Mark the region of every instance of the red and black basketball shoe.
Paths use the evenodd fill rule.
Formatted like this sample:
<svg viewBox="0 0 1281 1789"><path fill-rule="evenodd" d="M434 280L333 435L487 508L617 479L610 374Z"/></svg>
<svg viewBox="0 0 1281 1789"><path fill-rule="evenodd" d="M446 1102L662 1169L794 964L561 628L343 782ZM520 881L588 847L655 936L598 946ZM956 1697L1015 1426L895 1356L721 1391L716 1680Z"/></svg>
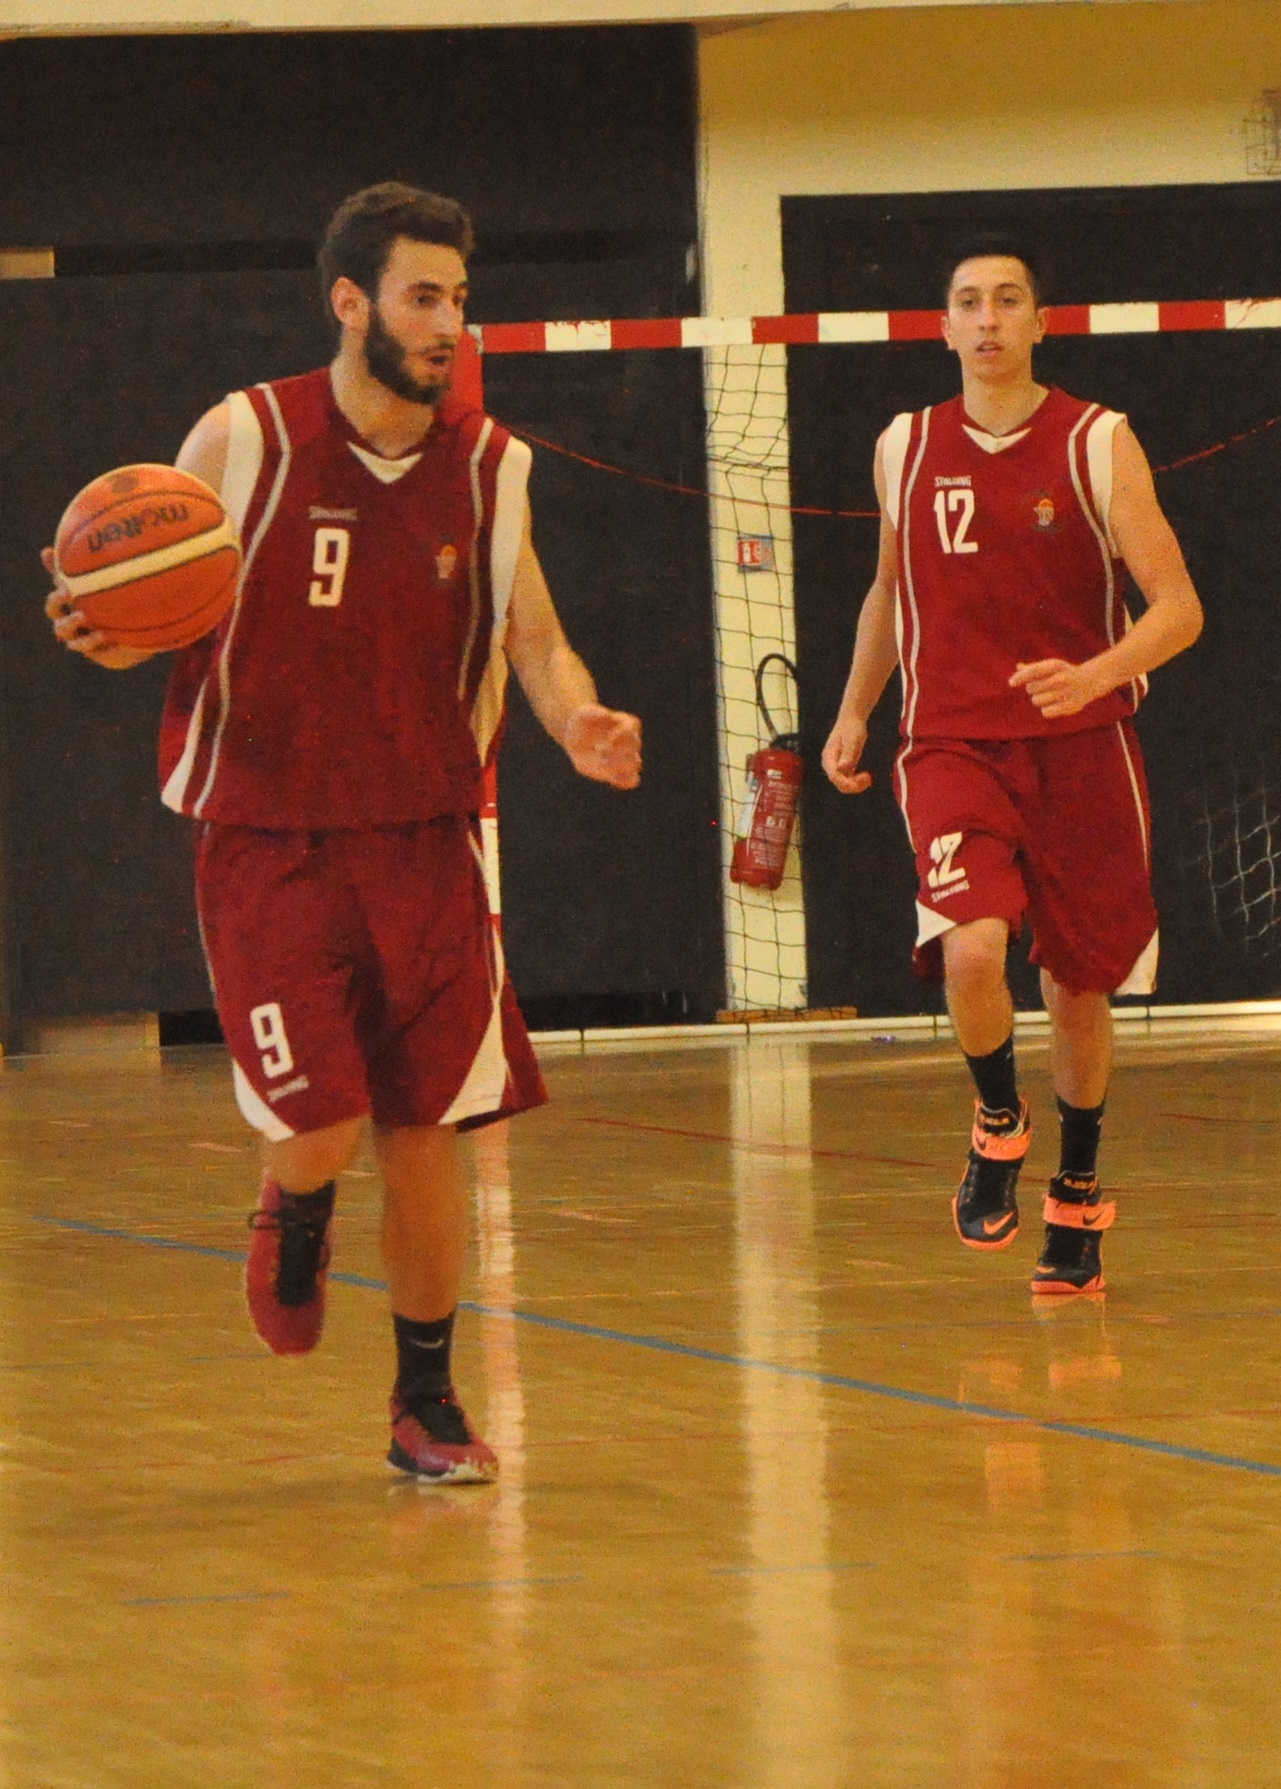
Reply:
<svg viewBox="0 0 1281 1789"><path fill-rule="evenodd" d="M499 1463L496 1454L471 1426L452 1387L440 1395L415 1397L411 1408L403 1402L399 1392L393 1389L390 1406L392 1430L391 1446L387 1457L390 1465L421 1480L438 1484L487 1483L497 1477Z"/></svg>
<svg viewBox="0 0 1281 1789"><path fill-rule="evenodd" d="M1030 1284L1035 1295L1064 1295L1101 1292L1106 1288L1101 1265L1101 1236L1115 1221L1115 1201L1103 1201L1097 1175L1077 1175L1061 1173L1052 1178L1044 1206L1047 1239Z"/></svg>
<svg viewBox="0 0 1281 1789"><path fill-rule="evenodd" d="M330 1256L329 1235L334 1200L334 1185L303 1195L285 1194L271 1175L265 1176L258 1207L248 1220L252 1235L246 1264L245 1293L252 1320L261 1339L277 1355L296 1355L312 1351L321 1336L325 1312L326 1276Z"/></svg>
<svg viewBox="0 0 1281 1789"><path fill-rule="evenodd" d="M1014 1239L1020 1223L1015 1190L1031 1138L1028 1103L1021 1099L1019 1112L992 1112L977 1102L967 1169L953 1203L954 1224L962 1241L969 1247L986 1250L1005 1249Z"/></svg>

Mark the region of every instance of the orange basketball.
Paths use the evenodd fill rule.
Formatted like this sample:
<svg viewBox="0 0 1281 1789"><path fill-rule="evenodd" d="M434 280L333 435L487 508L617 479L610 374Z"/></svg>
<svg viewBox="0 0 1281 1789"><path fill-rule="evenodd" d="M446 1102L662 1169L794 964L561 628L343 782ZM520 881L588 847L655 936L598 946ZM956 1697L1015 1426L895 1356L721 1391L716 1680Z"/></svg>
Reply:
<svg viewBox="0 0 1281 1789"><path fill-rule="evenodd" d="M55 539L56 571L74 599L74 609L112 645L151 650L185 647L214 628L234 599L242 555L237 533L216 492L194 475L165 465L140 464L122 467L102 475L79 492L62 515Z"/></svg>

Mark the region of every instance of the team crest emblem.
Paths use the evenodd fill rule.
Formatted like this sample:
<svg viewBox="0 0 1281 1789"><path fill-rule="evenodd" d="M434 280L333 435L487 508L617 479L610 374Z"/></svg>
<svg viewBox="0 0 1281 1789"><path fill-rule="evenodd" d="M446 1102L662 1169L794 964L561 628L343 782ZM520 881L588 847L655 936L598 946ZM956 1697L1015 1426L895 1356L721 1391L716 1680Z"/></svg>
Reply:
<svg viewBox="0 0 1281 1789"><path fill-rule="evenodd" d="M453 544L447 544L436 556L436 568L438 579L443 582L448 581L454 574L458 560L458 550Z"/></svg>
<svg viewBox="0 0 1281 1789"><path fill-rule="evenodd" d="M1034 506L1037 527L1042 530L1048 530L1054 528L1056 517L1055 505L1049 495L1042 495L1037 500Z"/></svg>

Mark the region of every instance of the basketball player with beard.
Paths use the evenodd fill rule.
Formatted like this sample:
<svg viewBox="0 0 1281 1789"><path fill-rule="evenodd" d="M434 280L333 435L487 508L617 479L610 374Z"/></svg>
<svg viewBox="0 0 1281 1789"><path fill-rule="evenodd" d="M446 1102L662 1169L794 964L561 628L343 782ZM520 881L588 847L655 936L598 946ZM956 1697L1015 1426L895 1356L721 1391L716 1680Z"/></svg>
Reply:
<svg viewBox="0 0 1281 1789"><path fill-rule="evenodd" d="M592 678L564 637L532 544L527 496L530 451L451 386L463 319L472 225L456 202L392 182L354 194L334 214L318 254L322 288L339 333L330 367L232 394L195 424L176 462L218 490L241 532L246 564L236 604L214 634L178 655L161 727L163 801L197 821L197 897L208 962L242 1113L265 1137L265 1168L245 1276L249 1308L261 1338L278 1354L307 1353L321 1337L335 1187L370 1116L384 1195L381 1237L397 1351L389 1461L433 1482L487 1481L498 1469L494 1454L469 1423L452 1387L451 1348L468 1225L456 1130L525 1110L546 1098L489 915L479 831L483 767L496 746L509 661L541 722L582 775L627 790L640 781L640 722L599 704ZM103 666L122 669L148 655L105 645L56 589L48 606L62 643Z"/></svg>
<svg viewBox="0 0 1281 1789"><path fill-rule="evenodd" d="M1007 1248L1019 1227L1015 1185L1032 1133L1015 1074L1012 1003L1005 974L1008 937L1028 920L1051 1027L1051 1067L1061 1126L1060 1164L1045 1199L1046 1240L1031 1283L1038 1295L1103 1291L1100 1239L1116 1209L1101 1193L1096 1165L1113 1042L1108 994L1151 992L1157 963L1157 917L1150 890L1149 816L1143 768L1132 720L1149 672L1192 644L1201 629L1201 608L1175 537L1158 504L1147 459L1123 416L1035 381L1032 356L1047 327L1034 257L1016 240L987 238L960 248L948 267L944 337L961 364L962 393L948 402L894 419L877 444L874 473L882 513L878 569L858 622L851 672L822 763L838 791L860 794L872 780L860 767L869 716L898 662L905 696L894 783L918 865L917 971L943 977L949 1011L978 1092L968 1163L952 1209L961 1241L978 1250ZM1147 605L1132 626L1122 598L1128 570Z"/></svg>

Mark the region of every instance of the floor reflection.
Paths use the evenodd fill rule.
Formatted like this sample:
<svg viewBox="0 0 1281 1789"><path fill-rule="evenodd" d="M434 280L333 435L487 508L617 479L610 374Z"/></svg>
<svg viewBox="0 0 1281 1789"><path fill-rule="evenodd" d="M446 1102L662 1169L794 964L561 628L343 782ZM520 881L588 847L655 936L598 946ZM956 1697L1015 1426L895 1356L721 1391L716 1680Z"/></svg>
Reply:
<svg viewBox="0 0 1281 1789"><path fill-rule="evenodd" d="M848 1711L840 1664L838 1619L833 1600L826 1479L828 1446L823 1387L813 1380L747 1372L742 1379L742 1416L750 1502L748 1541L751 1566L743 1593L755 1642L756 1676L751 1700L753 1784L765 1789L838 1781ZM733 1136L739 1141L789 1145L786 1156L735 1151L734 1172L738 1346L745 1356L813 1368L819 1364L815 1201L810 1171L810 1086L806 1045L755 1043L734 1057L732 1085Z"/></svg>
<svg viewBox="0 0 1281 1789"><path fill-rule="evenodd" d="M526 1415L515 1322L486 1317L481 1319L487 1437L499 1456L501 1469L496 1493L481 1493L490 1499L488 1531L496 1583L493 1591L495 1704L499 1734L513 1734L528 1690L529 1550L525 1501L526 1461ZM508 1121L502 1121L473 1133L478 1252L478 1301L488 1309L511 1310L516 1304L516 1246L513 1222Z"/></svg>

